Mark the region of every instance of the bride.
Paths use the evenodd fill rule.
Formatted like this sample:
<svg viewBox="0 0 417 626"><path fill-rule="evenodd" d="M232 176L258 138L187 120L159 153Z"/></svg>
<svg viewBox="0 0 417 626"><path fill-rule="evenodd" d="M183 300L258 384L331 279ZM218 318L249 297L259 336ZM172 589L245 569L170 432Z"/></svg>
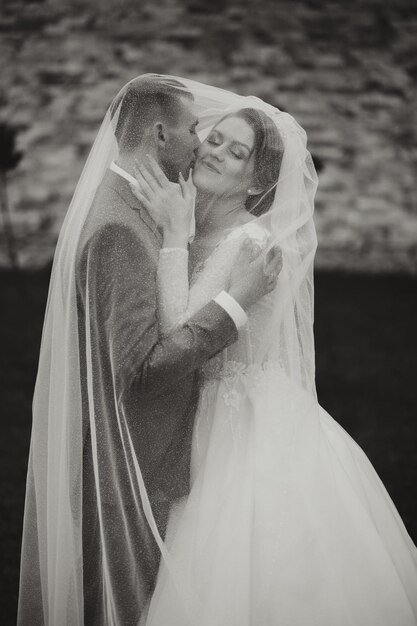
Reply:
<svg viewBox="0 0 417 626"><path fill-rule="evenodd" d="M197 192L195 213L197 232L188 254L188 228L174 238L167 224L184 218L184 199L192 195L181 182L182 191L167 180L154 161L137 169L138 188L131 188L162 228L165 243L160 252L157 278L160 332L167 336L227 286L242 254L266 255L273 241L282 248L283 266L276 290L249 308L247 324L239 331L239 340L202 366L201 389L193 436L190 495L172 507L166 537L166 550L146 617L140 622L149 626L243 626L292 625L410 626L417 623L417 552L389 496L363 451L318 403L315 392L313 326L313 259L317 242L312 217L316 178L303 131L293 118L255 98L241 98L206 131L192 175ZM193 204L188 201L186 213L191 223ZM227 97L217 90L212 94L221 100Z"/></svg>

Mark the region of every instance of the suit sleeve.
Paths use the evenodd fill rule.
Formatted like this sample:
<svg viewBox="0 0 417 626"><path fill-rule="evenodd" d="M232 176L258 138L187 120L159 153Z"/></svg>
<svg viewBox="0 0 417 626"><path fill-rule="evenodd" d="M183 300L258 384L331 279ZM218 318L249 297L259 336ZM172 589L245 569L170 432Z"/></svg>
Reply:
<svg viewBox="0 0 417 626"><path fill-rule="evenodd" d="M90 324L94 325L97 342L108 354L118 393L135 392L152 396L157 396L189 374L237 339L238 334L234 322L221 306L212 300L169 336L160 337L158 331L156 283L157 264L145 246L127 226L108 224L92 238L88 248L86 263L86 281L90 306Z"/></svg>

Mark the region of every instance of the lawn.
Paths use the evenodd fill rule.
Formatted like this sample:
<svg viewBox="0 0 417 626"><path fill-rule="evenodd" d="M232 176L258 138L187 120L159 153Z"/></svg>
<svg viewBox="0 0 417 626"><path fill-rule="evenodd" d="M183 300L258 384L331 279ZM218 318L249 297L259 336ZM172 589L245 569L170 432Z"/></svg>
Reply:
<svg viewBox="0 0 417 626"><path fill-rule="evenodd" d="M417 279L399 276L375 276L320 273L316 277L316 340L317 384L320 402L362 446L380 475L400 512L413 539L417 542L417 504L414 496L417 476L417 383L417 328L415 323L417 307ZM26 467L30 433L31 404L48 282L48 270L31 274L25 273L16 277L9 272L0 272L0 359L1 367L0 404L2 408L2 436L0 440L1 491L0 496L0 521L3 549L0 614L2 624L15 624L18 578L18 572Z"/></svg>

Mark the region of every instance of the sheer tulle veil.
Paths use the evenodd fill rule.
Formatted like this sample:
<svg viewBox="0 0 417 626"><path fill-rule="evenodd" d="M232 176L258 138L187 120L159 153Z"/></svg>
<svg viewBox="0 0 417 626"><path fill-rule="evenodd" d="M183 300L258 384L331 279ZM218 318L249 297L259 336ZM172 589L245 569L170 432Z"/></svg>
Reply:
<svg viewBox="0 0 417 626"><path fill-rule="evenodd" d="M98 428L95 419L93 384L94 373L88 368L84 394L80 379L80 331L84 334L87 363L91 363L90 333L94 323L88 308L89 294L84 294L87 304L85 328L79 329L75 272L77 247L81 232L97 190L109 165L118 155L115 128L124 99L129 93L129 82L117 96L106 114L83 171L65 219L55 253L45 317L33 407L33 423L28 472L22 549L19 612L19 624L79 625L84 624L82 531L83 509L82 486L83 440L83 413L88 412L93 454L93 464L99 522L103 524L100 511L104 488L114 491L115 505L122 509L127 505L135 508L144 532L151 532L178 591L178 597L188 608L191 623L198 623L198 603L190 579L180 571L158 532L128 425L121 410L117 417L120 439L116 450L112 438ZM315 492L313 486L318 478L315 463L319 443L318 426L318 407L315 388L313 323L313 263L317 242L313 219L314 196L317 184L316 172L306 145L306 134L292 116L254 97L244 97L187 79L167 76L164 80L178 80L193 96L200 122L197 130L202 141L213 125L226 114L244 108L260 109L272 119L282 138L284 149L279 177L274 186L274 199L268 212L257 219L271 234L270 244L277 243L283 250L283 269L271 301L270 317L253 358L261 367L278 358L291 381L303 390L310 415L308 425L298 432L293 451L294 469L299 455L303 454L302 467L311 489L306 489L306 505ZM102 582L102 625L119 625L117 607L123 583L113 577L106 551L107 529L101 526L102 556L97 574ZM100 449L107 449L107 459L114 459L110 474L103 481ZM129 481L131 500L127 504L118 487L121 476ZM138 603L145 607L149 598L138 577ZM119 529L120 539L128 547L135 538L130 536L127 526ZM136 576L137 565L133 559L123 564L126 576ZM298 445L308 441L308 448Z"/></svg>

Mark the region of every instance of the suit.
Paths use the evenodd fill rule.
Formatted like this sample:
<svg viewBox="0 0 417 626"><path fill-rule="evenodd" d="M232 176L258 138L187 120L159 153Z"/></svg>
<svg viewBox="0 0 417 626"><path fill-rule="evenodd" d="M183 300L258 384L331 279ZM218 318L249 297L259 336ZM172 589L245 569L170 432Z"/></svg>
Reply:
<svg viewBox="0 0 417 626"><path fill-rule="evenodd" d="M81 381L83 393L84 452L83 463L83 525L85 624L99 624L102 620L104 580L97 580L97 573L106 567L114 590L114 600L119 615L123 615L123 626L137 623L141 606L152 591L159 563L158 549L142 512L141 497L136 478L131 474L136 456L160 534L164 535L171 503L188 493L193 420L198 400L198 367L237 339L237 329L231 317L213 300L169 337L160 337L158 332L156 274L162 239L153 221L132 193L127 180L108 170L96 194L78 244L76 264L76 279ZM97 467L94 473L92 448L95 437L97 450ZM96 501L99 484L100 504ZM87 372L92 373L87 385ZM93 434L90 419L94 420Z"/></svg>

